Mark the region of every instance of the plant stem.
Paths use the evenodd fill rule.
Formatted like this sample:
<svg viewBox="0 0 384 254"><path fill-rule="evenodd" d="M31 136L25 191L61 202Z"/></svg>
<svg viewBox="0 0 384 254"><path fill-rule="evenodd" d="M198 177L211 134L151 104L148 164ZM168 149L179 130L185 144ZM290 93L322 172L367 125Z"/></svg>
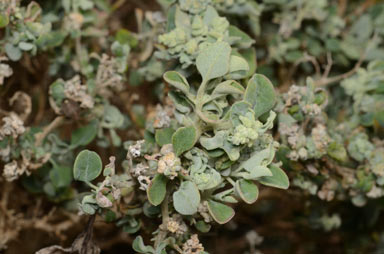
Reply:
<svg viewBox="0 0 384 254"><path fill-rule="evenodd" d="M49 125L44 128L42 133L37 133L36 136L35 146L40 146L47 135L56 128L60 126L64 121L65 118L63 116L59 116L55 118Z"/></svg>
<svg viewBox="0 0 384 254"><path fill-rule="evenodd" d="M230 183L231 183L232 186L235 186L235 183L232 178L228 177L225 179Z"/></svg>
<svg viewBox="0 0 384 254"><path fill-rule="evenodd" d="M88 181L84 182L90 187L95 190L99 189L98 188L97 186Z"/></svg>
<svg viewBox="0 0 384 254"><path fill-rule="evenodd" d="M154 245L156 249L160 243L164 240L167 234L166 230L167 222L168 224L169 214L168 204L169 202L169 195L168 190L161 206L162 223L161 225L163 226L164 230L161 228L159 228L159 232L157 236L156 237Z"/></svg>

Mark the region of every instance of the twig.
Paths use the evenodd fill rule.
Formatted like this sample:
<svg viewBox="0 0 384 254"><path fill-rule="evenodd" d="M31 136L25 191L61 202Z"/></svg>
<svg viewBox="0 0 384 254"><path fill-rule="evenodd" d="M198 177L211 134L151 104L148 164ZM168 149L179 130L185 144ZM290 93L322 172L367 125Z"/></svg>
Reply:
<svg viewBox="0 0 384 254"><path fill-rule="evenodd" d="M327 55L327 64L325 68L325 70L322 76L322 79L328 78L329 74L333 64L332 56L330 52L328 52Z"/></svg>
<svg viewBox="0 0 384 254"><path fill-rule="evenodd" d="M320 67L315 57L314 57L310 55L305 52L303 57L299 59L295 62L294 67L290 74L291 76L296 69L299 64L303 62L307 62L308 61L312 63L315 69L316 75L319 76L320 76Z"/></svg>
<svg viewBox="0 0 384 254"><path fill-rule="evenodd" d="M355 65L351 70L345 73L332 77L329 78L326 76L330 73L326 73L328 68L329 68L328 72L330 71L329 62L326 70L324 74L328 74L324 76L319 80L315 82L316 86L326 86L347 78L353 75L360 67L365 59L367 53L369 48L370 48L370 43L375 40L378 35L376 31L368 43L364 51ZM327 57L329 61L328 54L327 56Z"/></svg>
<svg viewBox="0 0 384 254"><path fill-rule="evenodd" d="M316 86L326 86L335 83L339 81L347 78L351 76L359 69L365 58L365 52L360 58L353 68L349 71L345 73L333 77L327 78L322 78L316 82L315 81Z"/></svg>
<svg viewBox="0 0 384 254"><path fill-rule="evenodd" d="M65 118L62 116L58 116L47 126L43 129L43 132L39 133L36 134L36 137L35 146L39 146L43 143L42 142L47 135L56 128L60 126L64 121Z"/></svg>

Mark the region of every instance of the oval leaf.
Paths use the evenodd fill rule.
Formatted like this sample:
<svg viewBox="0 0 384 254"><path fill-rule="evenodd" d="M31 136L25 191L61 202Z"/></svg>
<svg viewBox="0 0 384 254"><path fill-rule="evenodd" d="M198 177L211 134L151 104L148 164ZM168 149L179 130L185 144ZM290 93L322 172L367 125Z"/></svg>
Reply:
<svg viewBox="0 0 384 254"><path fill-rule="evenodd" d="M269 176L261 177L258 181L264 185L265 185L282 189L288 189L289 185L289 180L287 176L283 170L278 167L274 166L275 165L270 165L269 168L271 170L272 174L272 176Z"/></svg>
<svg viewBox="0 0 384 254"><path fill-rule="evenodd" d="M84 146L90 143L96 137L98 128L98 122L97 120L92 120L88 125L79 128L74 131L71 136L71 146L73 147Z"/></svg>
<svg viewBox="0 0 384 254"><path fill-rule="evenodd" d="M250 103L254 109L256 118L267 112L273 108L275 104L276 99L275 92L274 88L271 82L263 75L259 74L255 74L249 81L246 90L244 100Z"/></svg>
<svg viewBox="0 0 384 254"><path fill-rule="evenodd" d="M188 126L190 127L182 127L177 130L173 135L172 138L172 142L173 148L177 156L178 156L184 152L190 150L194 145L196 141L197 133L196 129L192 126Z"/></svg>
<svg viewBox="0 0 384 254"><path fill-rule="evenodd" d="M172 143L172 136L174 132L175 132L173 128L164 128L162 129L156 130L155 134L155 138L156 142L159 146L163 146L163 145Z"/></svg>
<svg viewBox="0 0 384 254"><path fill-rule="evenodd" d="M239 79L244 78L247 74L249 70L249 66L248 63L243 57L235 55L231 55L230 58L230 64L228 72L229 72L226 76L225 78L228 79Z"/></svg>
<svg viewBox="0 0 384 254"><path fill-rule="evenodd" d="M6 27L9 23L9 18L7 14L5 13L0 13L0 28L2 28Z"/></svg>
<svg viewBox="0 0 384 254"><path fill-rule="evenodd" d="M248 204L253 204L257 200L259 193L258 186L251 181L242 179L237 181L235 186L236 190L237 194L238 193L242 200Z"/></svg>
<svg viewBox="0 0 384 254"><path fill-rule="evenodd" d="M149 201L152 205L157 206L162 203L165 197L166 193L166 188L167 178L162 174L157 174L153 179L147 189L147 196Z"/></svg>
<svg viewBox="0 0 384 254"><path fill-rule="evenodd" d="M200 195L199 191L197 187L194 182L188 181L184 181L180 186L179 190L175 191L173 195L173 201L175 210L179 213L183 215L192 215L196 213L199 205L200 203Z"/></svg>
<svg viewBox="0 0 384 254"><path fill-rule="evenodd" d="M175 71L167 71L163 76L164 80L168 83L181 91L185 94L188 94L189 92L190 87L188 82L184 76L179 73Z"/></svg>
<svg viewBox="0 0 384 254"><path fill-rule="evenodd" d="M70 167L64 166L54 166L50 172L49 171L49 176L52 183L55 188L61 188L66 187L70 185L72 180L72 172Z"/></svg>
<svg viewBox="0 0 384 254"><path fill-rule="evenodd" d="M208 208L209 212L215 221L220 224L224 224L231 220L235 214L235 211L230 207L221 203L212 200L208 200Z"/></svg>
<svg viewBox="0 0 384 254"><path fill-rule="evenodd" d="M92 151L86 150L81 151L76 158L74 165L74 179L76 180L83 181L88 182L86 181L91 181L98 177L100 174L102 170L102 163L101 159L97 153Z"/></svg>
<svg viewBox="0 0 384 254"><path fill-rule="evenodd" d="M203 79L206 82L212 79L223 76L228 72L230 59L231 48L229 44L225 42L217 42L207 47L201 51L196 60L197 68Z"/></svg>
<svg viewBox="0 0 384 254"><path fill-rule="evenodd" d="M215 89L213 90L212 95L218 95L237 94L244 94L245 89L244 88L244 87L237 82L233 80L227 80L217 85Z"/></svg>

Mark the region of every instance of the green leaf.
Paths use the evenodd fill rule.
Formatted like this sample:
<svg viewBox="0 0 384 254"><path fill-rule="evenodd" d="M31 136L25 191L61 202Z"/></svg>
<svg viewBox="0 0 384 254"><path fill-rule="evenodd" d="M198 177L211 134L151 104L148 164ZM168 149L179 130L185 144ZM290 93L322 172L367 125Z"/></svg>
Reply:
<svg viewBox="0 0 384 254"><path fill-rule="evenodd" d="M345 148L343 145L336 142L332 142L328 147L327 150L327 154L332 158L339 161L344 162L348 160L348 156Z"/></svg>
<svg viewBox="0 0 384 254"><path fill-rule="evenodd" d="M36 42L37 45L42 48L50 48L60 46L63 42L65 38L67 35L65 32L61 31L51 31L53 32L46 33L41 35Z"/></svg>
<svg viewBox="0 0 384 254"><path fill-rule="evenodd" d="M162 174L157 174L153 179L147 189L147 196L149 201L152 205L157 206L164 200L166 193L166 188L167 178Z"/></svg>
<svg viewBox="0 0 384 254"><path fill-rule="evenodd" d="M376 112L374 115L374 119L380 126L384 127L384 110L382 111ZM384 87L383 85L382 87Z"/></svg>
<svg viewBox="0 0 384 254"><path fill-rule="evenodd" d="M93 180L99 176L102 170L102 163L101 159L97 153L92 151L86 150L81 151L76 158L74 165L74 179L77 180L81 181L88 182Z"/></svg>
<svg viewBox="0 0 384 254"><path fill-rule="evenodd" d="M243 57L247 62L249 67L249 70L247 74L246 73L246 77L248 77L252 76L255 72L257 67L257 63L256 61L257 57L256 56L256 51L254 47L246 49L240 51L240 52Z"/></svg>
<svg viewBox="0 0 384 254"><path fill-rule="evenodd" d="M132 244L132 248L137 252L145 254L151 254L155 253L155 251L152 246L147 246L145 245L141 236L137 236L133 242Z"/></svg>
<svg viewBox="0 0 384 254"><path fill-rule="evenodd" d="M49 176L52 183L55 188L61 188L66 187L70 185L72 180L72 171L70 167L64 166L54 166L50 172L49 171Z"/></svg>
<svg viewBox="0 0 384 254"><path fill-rule="evenodd" d="M33 49L34 45L35 44L24 42L23 41L19 43L18 46L21 50L28 51Z"/></svg>
<svg viewBox="0 0 384 254"><path fill-rule="evenodd" d="M197 133L197 132L194 126L191 126L187 127L182 127L177 130L173 135L172 138L172 142L173 148L177 156L181 155L182 153L191 149L194 145L196 141Z"/></svg>
<svg viewBox="0 0 384 254"><path fill-rule="evenodd" d="M236 94L244 94L245 89L244 88L244 87L237 82L233 80L227 80L217 85L215 89L213 90L212 95L213 96L221 95Z"/></svg>
<svg viewBox="0 0 384 254"><path fill-rule="evenodd" d="M247 74L249 70L249 66L247 61L242 57L241 56L231 55L230 58L230 64L228 74L224 77L227 79L239 79L244 78Z"/></svg>
<svg viewBox="0 0 384 254"><path fill-rule="evenodd" d="M120 128L124 123L124 116L117 107L116 107L112 105L106 105L104 109L104 116L102 124L103 127L112 129L116 128Z"/></svg>
<svg viewBox="0 0 384 254"><path fill-rule="evenodd" d="M212 79L223 76L228 72L230 59L231 48L228 43L224 42L217 42L207 47L201 51L196 60L197 68L203 79L203 82L206 82Z"/></svg>
<svg viewBox="0 0 384 254"><path fill-rule="evenodd" d="M275 104L276 100L275 91L273 86L269 79L263 75L259 74L255 74L249 81L245 93L244 100L250 103L254 109L256 118L267 112L273 108Z"/></svg>
<svg viewBox="0 0 384 254"><path fill-rule="evenodd" d="M50 85L50 90L49 92L52 97L55 101L58 106L61 106L62 101L66 98L64 90L64 86L65 84L63 80L59 79Z"/></svg>
<svg viewBox="0 0 384 254"><path fill-rule="evenodd" d="M235 211L230 207L221 203L212 200L208 200L208 209L210 214L216 222L220 224L224 224L231 220L235 214Z"/></svg>
<svg viewBox="0 0 384 254"><path fill-rule="evenodd" d="M137 46L138 44L138 39L129 31L123 28L122 28L118 30L115 36L115 39L121 44L127 44L131 47L133 48Z"/></svg>
<svg viewBox="0 0 384 254"><path fill-rule="evenodd" d="M176 192L173 193L173 202L175 210L179 213L183 215L192 215L196 213L199 205L200 203L200 194L196 184L190 181L186 181L182 182L179 188Z"/></svg>
<svg viewBox="0 0 384 254"><path fill-rule="evenodd" d="M17 47L9 43L8 43L6 44L5 45L5 51L9 59L13 61L18 61L22 57L22 53L20 49Z"/></svg>
<svg viewBox="0 0 384 254"><path fill-rule="evenodd" d="M242 199L242 200L248 204L253 204L257 200L259 192L257 185L255 184L251 181L243 179L237 181L235 187L236 191Z"/></svg>
<svg viewBox="0 0 384 254"><path fill-rule="evenodd" d="M87 145L96 137L98 129L98 121L96 120L92 120L88 125L79 128L74 131L73 132L71 136L71 147L75 148L76 147L81 146L85 146Z"/></svg>
<svg viewBox="0 0 384 254"><path fill-rule="evenodd" d="M240 155L240 148L241 147L235 146L230 142L227 140L225 140L222 148L226 153L231 161L235 161L239 159Z"/></svg>
<svg viewBox="0 0 384 254"><path fill-rule="evenodd" d="M246 33L242 31L238 28L235 26L230 25L228 31L229 31L229 35L230 37L234 37L237 39L235 43L235 45L241 48L250 48L251 46L255 41Z"/></svg>
<svg viewBox="0 0 384 254"><path fill-rule="evenodd" d="M242 124L239 117L242 116L244 116L249 111L252 106L251 104L245 101L241 101L233 104L230 111L230 117L231 121L234 126L235 127Z"/></svg>
<svg viewBox="0 0 384 254"><path fill-rule="evenodd" d="M184 96L179 92L174 91L170 91L168 95L174 104L175 108L182 113L184 113L185 114L190 112L191 110L191 106Z"/></svg>
<svg viewBox="0 0 384 254"><path fill-rule="evenodd" d="M169 127L170 128L167 128L156 130L155 137L156 142L159 146L163 146L163 145L172 143L172 136L174 133L175 132L174 129Z"/></svg>
<svg viewBox="0 0 384 254"><path fill-rule="evenodd" d="M201 232L206 233L210 231L211 227L211 225L206 223L202 220L198 221L197 222L195 225L196 229L200 231Z"/></svg>
<svg viewBox="0 0 384 254"><path fill-rule="evenodd" d="M94 4L94 2L90 0L78 0L78 4L82 10L88 10L93 8Z"/></svg>
<svg viewBox="0 0 384 254"><path fill-rule="evenodd" d="M5 13L0 13L0 28L2 28L6 27L9 23L9 18L7 14Z"/></svg>
<svg viewBox="0 0 384 254"><path fill-rule="evenodd" d="M205 25L209 26L213 21L215 19L219 17L219 15L215 8L212 6L208 5L204 14L203 20Z"/></svg>
<svg viewBox="0 0 384 254"><path fill-rule="evenodd" d="M221 176L219 172L212 168L208 168L203 171L204 172L199 172L195 170L193 173L192 169L190 174L194 183L195 183L199 190L205 190L214 188L218 186L221 182Z"/></svg>
<svg viewBox="0 0 384 254"><path fill-rule="evenodd" d="M188 82L184 76L179 73L175 71L167 71L163 76L164 80L168 83L181 91L185 94L188 94L189 92L190 87Z"/></svg>
<svg viewBox="0 0 384 254"><path fill-rule="evenodd" d="M225 131L218 131L215 136L210 138L208 137L200 137L200 143L205 149L210 150L216 149L218 148L222 148L224 144L224 142L227 137Z"/></svg>
<svg viewBox="0 0 384 254"><path fill-rule="evenodd" d="M272 165L270 165L269 168L271 170L272 174L272 176L268 176L262 177L261 178L257 180L264 185L278 188L283 189L288 189L289 185L289 181L288 177L283 170L276 166Z"/></svg>
<svg viewBox="0 0 384 254"><path fill-rule="evenodd" d="M84 213L92 215L95 214L95 213L98 208L97 202L96 201L93 197L93 195L86 195L88 196L84 196L83 200L82 200L80 208Z"/></svg>
<svg viewBox="0 0 384 254"><path fill-rule="evenodd" d="M249 172L252 172L253 177L269 176L273 176L269 169L265 167L264 171L258 166L266 166L270 164L274 158L275 152L274 147L270 146L262 150L254 152L249 159L241 163L240 167L243 168ZM256 171L259 170L258 172L253 172Z"/></svg>

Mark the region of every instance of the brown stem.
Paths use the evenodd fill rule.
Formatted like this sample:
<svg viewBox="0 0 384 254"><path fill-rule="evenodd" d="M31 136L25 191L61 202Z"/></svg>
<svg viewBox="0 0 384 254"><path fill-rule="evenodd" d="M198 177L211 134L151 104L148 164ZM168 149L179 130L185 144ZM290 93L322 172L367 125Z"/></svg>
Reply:
<svg viewBox="0 0 384 254"><path fill-rule="evenodd" d="M355 65L351 70L347 72L333 77L327 78L322 78L316 82L316 86L326 86L337 82L347 78L353 75L360 67L364 60L365 56L365 54L363 54Z"/></svg>
<svg viewBox="0 0 384 254"><path fill-rule="evenodd" d="M367 44L366 48L353 68L349 71L345 73L333 77L327 78L324 74L321 79L315 82L316 86L326 86L337 82L347 78L353 75L360 67L365 59L367 53L371 43L376 39L377 35L376 31L370 40ZM326 72L330 72L330 67L327 66L327 68ZM329 61L330 57L327 56L328 60ZM328 65L331 63L331 62L328 62Z"/></svg>
<svg viewBox="0 0 384 254"><path fill-rule="evenodd" d="M39 133L36 134L36 137L35 146L39 146L43 143L42 142L47 135L56 128L58 127L64 122L65 118L62 116L58 116L47 126L43 129L43 132Z"/></svg>

